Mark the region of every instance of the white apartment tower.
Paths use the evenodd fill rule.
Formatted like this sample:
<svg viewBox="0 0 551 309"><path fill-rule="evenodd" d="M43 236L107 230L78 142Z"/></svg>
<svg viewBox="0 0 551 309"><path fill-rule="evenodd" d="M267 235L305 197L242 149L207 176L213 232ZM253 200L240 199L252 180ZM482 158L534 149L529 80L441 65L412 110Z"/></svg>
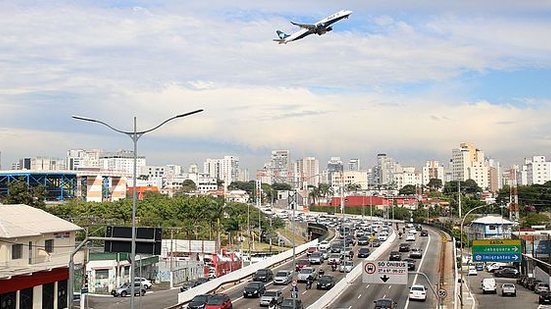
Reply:
<svg viewBox="0 0 551 309"><path fill-rule="evenodd" d="M551 162L547 161L546 160L545 156L534 156L531 158L525 158L525 161L523 170L526 170L526 184L528 185L539 184L543 184L551 180Z"/></svg>
<svg viewBox="0 0 551 309"><path fill-rule="evenodd" d="M134 168L134 152L130 150L121 150L116 152L111 153L107 152L101 154L99 158L99 163L100 169L110 171L118 171L124 173L128 177L132 177ZM146 160L145 156L138 156L136 162L136 168L138 172L140 171L143 166L146 166Z"/></svg>
<svg viewBox="0 0 551 309"><path fill-rule="evenodd" d="M99 159L102 152L102 149L71 149L67 151L66 161L66 165L68 170L75 170L88 168L92 168L99 169L100 165Z"/></svg>
<svg viewBox="0 0 551 309"><path fill-rule="evenodd" d="M206 159L203 166L203 172L210 177L215 178L224 182L224 187L227 188L233 181L237 181L239 174L239 158L235 156L224 156L224 159Z"/></svg>
<svg viewBox="0 0 551 309"><path fill-rule="evenodd" d="M348 163L348 170L351 171L360 171L360 159L354 158L355 159L350 159Z"/></svg>
<svg viewBox="0 0 551 309"><path fill-rule="evenodd" d="M271 159L269 164L269 168L271 175L271 183L288 183L291 171L292 171L290 158L290 154L289 150L272 150L271 155Z"/></svg>
<svg viewBox="0 0 551 309"><path fill-rule="evenodd" d="M425 165L422 169L422 183L423 185L427 185L430 181L430 179L441 179L443 185L445 181L444 174L444 166L438 161L430 160L432 161L426 161Z"/></svg>
<svg viewBox="0 0 551 309"><path fill-rule="evenodd" d="M484 157L484 152L476 148L473 144L467 143L461 143L459 148L452 149L452 157L450 164L452 175L452 180L457 181L464 181L468 179L471 179L475 181L480 188L487 189L489 184L488 177L488 167Z"/></svg>

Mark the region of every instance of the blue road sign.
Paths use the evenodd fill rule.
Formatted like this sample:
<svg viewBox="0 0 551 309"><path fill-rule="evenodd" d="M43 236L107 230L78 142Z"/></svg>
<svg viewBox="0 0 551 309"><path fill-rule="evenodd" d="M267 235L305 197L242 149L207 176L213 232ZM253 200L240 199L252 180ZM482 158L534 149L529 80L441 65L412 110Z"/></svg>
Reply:
<svg viewBox="0 0 551 309"><path fill-rule="evenodd" d="M474 256L474 262L520 262L521 260L521 254L503 254L505 253L499 254L500 253L492 254L487 254L475 253Z"/></svg>

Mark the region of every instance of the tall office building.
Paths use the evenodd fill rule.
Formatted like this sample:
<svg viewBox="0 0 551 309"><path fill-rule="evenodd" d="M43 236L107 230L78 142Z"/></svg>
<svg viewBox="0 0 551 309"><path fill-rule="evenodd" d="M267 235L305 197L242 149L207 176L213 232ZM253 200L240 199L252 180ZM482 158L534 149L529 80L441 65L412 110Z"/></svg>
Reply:
<svg viewBox="0 0 551 309"><path fill-rule="evenodd" d="M395 162L393 158L389 157L386 154L382 153L377 155L377 165L372 168L372 179L371 183L376 186L387 186L393 184L394 180L394 175L400 167L398 163Z"/></svg>
<svg viewBox="0 0 551 309"><path fill-rule="evenodd" d="M25 170L42 171L57 171L66 169L65 162L64 160L59 158L46 157L42 157L38 157L26 158L19 159L17 164L12 165L13 169Z"/></svg>
<svg viewBox="0 0 551 309"><path fill-rule="evenodd" d="M66 161L66 165L68 170L75 170L89 168L100 168L99 160L102 150L100 149L71 149L67 151Z"/></svg>
<svg viewBox="0 0 551 309"><path fill-rule="evenodd" d="M271 181L268 183L288 183L290 182L292 167L289 150L273 150L271 153L271 159L267 167L269 171L271 177Z"/></svg>
<svg viewBox="0 0 551 309"><path fill-rule="evenodd" d="M239 158L235 156L225 156L221 159L206 159L203 166L203 173L210 177L215 178L224 182L224 187L226 188L233 182L238 180L240 170L239 169Z"/></svg>

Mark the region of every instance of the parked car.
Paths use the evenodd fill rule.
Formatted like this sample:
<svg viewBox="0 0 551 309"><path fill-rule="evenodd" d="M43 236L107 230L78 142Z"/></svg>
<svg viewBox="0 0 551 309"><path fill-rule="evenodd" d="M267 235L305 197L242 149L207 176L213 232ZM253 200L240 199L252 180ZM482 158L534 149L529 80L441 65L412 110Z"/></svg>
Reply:
<svg viewBox="0 0 551 309"><path fill-rule="evenodd" d="M299 299L288 298L283 300L279 307L279 309L304 309L302 302L300 299Z"/></svg>
<svg viewBox="0 0 551 309"><path fill-rule="evenodd" d="M275 302L278 306L283 300L283 294L281 290L268 290L261 296L260 301L260 306L269 306L275 299Z"/></svg>
<svg viewBox="0 0 551 309"><path fill-rule="evenodd" d="M349 260L345 261L343 261L339 267L339 271L342 272L348 273L349 272L353 269L353 261Z"/></svg>
<svg viewBox="0 0 551 309"><path fill-rule="evenodd" d="M190 302L187 306L188 309L201 309L205 308L206 304L207 304L208 300L211 296L210 294L199 294L201 295L196 295Z"/></svg>
<svg viewBox="0 0 551 309"><path fill-rule="evenodd" d="M363 247L358 250L358 258L365 258L369 256L370 255L370 251L369 248L365 247Z"/></svg>
<svg viewBox="0 0 551 309"><path fill-rule="evenodd" d="M314 280L317 278L317 274L316 270L312 267L305 267L301 269L297 276L297 281L300 282L306 282L309 276L311 276L315 279Z"/></svg>
<svg viewBox="0 0 551 309"><path fill-rule="evenodd" d="M418 259L422 258L422 250L418 248L411 248L410 250L409 257L411 258Z"/></svg>
<svg viewBox="0 0 551 309"><path fill-rule="evenodd" d="M373 307L376 309L393 309L397 308L397 303L392 299L386 298L382 298L374 301L375 306Z"/></svg>
<svg viewBox="0 0 551 309"><path fill-rule="evenodd" d="M318 251L319 252L314 252L310 255L308 259L311 264L322 264L324 260L323 258L323 254L322 253Z"/></svg>
<svg viewBox="0 0 551 309"><path fill-rule="evenodd" d="M258 269L253 276L253 280L256 281L268 282L272 280L273 280L273 274L272 270L268 269Z"/></svg>
<svg viewBox="0 0 551 309"><path fill-rule="evenodd" d="M497 277L518 278L520 274L518 270L513 268L504 268L502 269L501 269L494 271L494 275Z"/></svg>
<svg viewBox="0 0 551 309"><path fill-rule="evenodd" d="M279 270L275 275L273 280L275 285L285 285L291 282L292 280L292 272L288 270Z"/></svg>
<svg viewBox="0 0 551 309"><path fill-rule="evenodd" d="M548 292L543 292L539 294L539 304L551 304L551 292L547 291Z"/></svg>
<svg viewBox="0 0 551 309"><path fill-rule="evenodd" d="M399 250L397 251L402 252L409 252L410 250L410 244L408 243L403 243L399 245Z"/></svg>
<svg viewBox="0 0 551 309"><path fill-rule="evenodd" d="M427 289L422 285L412 285L410 288L409 295L409 299L412 300L417 300L426 301L426 299Z"/></svg>
<svg viewBox="0 0 551 309"><path fill-rule="evenodd" d="M400 261L402 257L400 252L396 251L391 251L389 257L389 261Z"/></svg>
<svg viewBox="0 0 551 309"><path fill-rule="evenodd" d="M537 283L534 289L534 291L536 294L540 294L540 293L549 291L549 284L547 283L539 282L541 283Z"/></svg>
<svg viewBox="0 0 551 309"><path fill-rule="evenodd" d="M335 284L335 279L333 276L329 275L324 275L320 277L317 283L317 289L321 289L328 290L332 288Z"/></svg>
<svg viewBox="0 0 551 309"><path fill-rule="evenodd" d="M232 307L232 303L230 298L227 294L221 293L219 294L212 294L207 301L207 303L205 307L205 309L231 309Z"/></svg>
<svg viewBox="0 0 551 309"><path fill-rule="evenodd" d="M516 286L512 283L503 283L501 287L501 295L504 296L509 295L513 296L516 296Z"/></svg>
<svg viewBox="0 0 551 309"><path fill-rule="evenodd" d="M248 297L260 297L266 291L264 282L259 281L255 281L248 283L244 288L243 293L243 297L247 298Z"/></svg>
<svg viewBox="0 0 551 309"><path fill-rule="evenodd" d="M151 289L152 285L152 282L148 279L141 277L135 277L135 282L137 283L141 283L146 290Z"/></svg>
<svg viewBox="0 0 551 309"><path fill-rule="evenodd" d="M131 285L127 283L123 284L117 288L112 290L111 293L114 297L118 297L119 296L124 297L130 294L131 294ZM137 282L138 283L134 283L134 294L137 295L145 295L146 291L146 290L142 285L141 283Z"/></svg>

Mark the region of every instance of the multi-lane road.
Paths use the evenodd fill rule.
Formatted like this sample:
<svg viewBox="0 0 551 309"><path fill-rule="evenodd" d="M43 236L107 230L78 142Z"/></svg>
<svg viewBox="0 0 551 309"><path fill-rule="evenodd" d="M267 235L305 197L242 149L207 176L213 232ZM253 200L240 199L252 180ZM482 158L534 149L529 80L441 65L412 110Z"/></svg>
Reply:
<svg viewBox="0 0 551 309"><path fill-rule="evenodd" d="M330 307L335 308L372 308L374 299L386 297L393 298L398 304L398 308L436 308L436 299L429 290L428 299L425 303L411 302L408 299L409 286L414 283L428 285L424 278L420 276L410 275L408 286L402 285L369 285L361 283L361 276L349 286ZM417 237L416 242L410 242L412 246L423 249L423 258L418 260L416 270L426 273L434 285L439 281L438 268L441 249L441 234L436 230L429 229L429 237ZM163 308L173 305L177 298L178 290L161 290L147 293L145 297L136 297L137 308ZM259 298L243 298L242 293L247 281L227 288L221 292L228 294L232 300L234 308L259 308ZM89 308L129 308L129 297L124 298L102 297L90 297ZM300 296L305 308L320 298L326 291L316 289L314 284L312 289L306 291L304 283L298 283ZM316 269L323 268L326 274L334 275L337 282L343 278L345 274L337 271L333 272L328 264L324 263ZM378 260L388 260L389 251L397 249L400 243L406 241L397 237L390 249L383 253ZM266 285L266 289L279 289L283 291L284 297L290 297L290 285L280 286L274 286L271 282ZM292 268L293 262L289 261L273 269L274 274L279 270ZM355 266L361 263L363 259L359 259L356 254L353 260ZM357 254L358 246L357 246L353 249ZM408 256L404 253L404 258Z"/></svg>
<svg viewBox="0 0 551 309"><path fill-rule="evenodd" d="M372 284L363 284L361 276L351 284L348 289L339 296L331 306L331 308L372 308L374 300L381 298L390 298L397 302L397 308L437 308L437 300L429 288L426 302L409 301L408 297L409 293L409 287L413 284L429 285L423 277L412 274L408 275L408 285ZM415 242L410 242L411 246L423 249L423 257L416 262L416 271L425 273L433 285L439 283L439 269L441 249L442 244L441 239L441 233L428 227L429 237L417 237ZM406 242L396 238L392 247L382 254L378 260L388 260L389 252L393 250L398 250L399 243ZM403 258L407 257L407 253L403 253Z"/></svg>

